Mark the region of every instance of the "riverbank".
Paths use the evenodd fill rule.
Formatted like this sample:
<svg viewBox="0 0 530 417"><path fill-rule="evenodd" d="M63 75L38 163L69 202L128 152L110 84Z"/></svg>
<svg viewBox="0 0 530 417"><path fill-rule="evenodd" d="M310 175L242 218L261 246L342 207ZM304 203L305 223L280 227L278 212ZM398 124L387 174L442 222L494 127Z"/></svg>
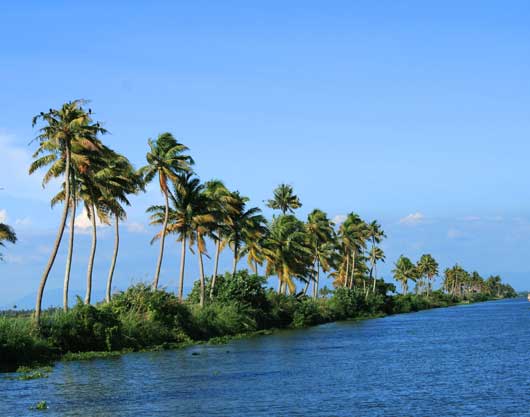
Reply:
<svg viewBox="0 0 530 417"><path fill-rule="evenodd" d="M487 294L473 294L463 299L436 290L429 295L387 295L388 285L381 281L376 292L367 294L361 289L338 288L317 299L301 296L280 295L271 289L266 289L264 278L251 275L243 271L232 277L219 277L214 299L201 308L198 304L198 290L194 289L185 303L180 303L174 294L163 290L154 291L146 285L138 285L114 296L111 303L93 306L80 303L67 312L58 309L44 312L39 329L35 328L30 315L26 313L16 313L0 316L0 370L5 371L14 371L20 366L47 364L57 360L76 360L119 355L124 352L152 350L174 349L200 343L224 344L232 338L271 333L274 329L301 328L340 320L363 319L449 306L464 302L486 301L497 298Z"/></svg>

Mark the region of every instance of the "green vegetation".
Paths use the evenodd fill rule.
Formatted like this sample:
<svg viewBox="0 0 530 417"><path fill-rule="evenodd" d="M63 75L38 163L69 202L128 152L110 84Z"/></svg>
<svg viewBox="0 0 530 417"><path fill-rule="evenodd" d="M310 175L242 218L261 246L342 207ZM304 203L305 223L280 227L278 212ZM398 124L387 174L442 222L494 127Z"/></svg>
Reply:
<svg viewBox="0 0 530 417"><path fill-rule="evenodd" d="M229 189L219 180L202 182L192 170L194 162L186 147L167 132L148 142L147 165L136 171L128 160L104 145L99 137L107 131L92 119L92 109L84 109L85 101L77 100L34 117L33 124L40 123L36 150L30 173L46 167L42 185L58 178L62 178L62 189L52 200L52 204L64 204L56 239L39 285L34 314L0 314L0 368L14 370L18 365L41 363L56 359L89 359L112 356L117 352L172 348L201 342L220 343L231 337L263 333L276 328L303 327L338 320L355 319L414 311L469 302L514 296L516 292L497 277L483 278L476 272L470 274L458 265L445 271L442 289L433 290L440 265L427 253L416 263L402 255L394 265L394 278L402 284L403 295L395 295L395 286L378 277L376 266L386 258L380 244L387 237L377 221L366 222L352 211L341 224L334 224L323 210L314 209L303 222L294 213L303 205L291 185L281 184L266 205L280 213L269 220L262 215L260 208L249 206L249 198ZM135 286L112 296L111 287L119 249L119 221L125 218L129 195L141 192L156 178L165 203L147 208L153 224L161 227L152 240L160 243L152 284ZM92 244L87 265L86 294L72 309L68 308L70 269L74 252L75 214L78 204L83 204L91 222ZM115 244L108 275L105 302L91 305L92 274L97 245L96 216L103 223L114 223ZM63 309L41 311L45 287L69 217L70 223L64 283ZM174 235L181 249L178 294L159 289L167 235ZM186 274L186 256L188 251L195 255L199 266L199 277L186 300L183 291ZM219 255L226 247L233 252L233 264L230 272L219 274ZM207 277L205 271L209 243L214 243L213 276ZM0 224L0 241L16 242L16 236L10 227ZM278 278L277 290L266 288L269 276ZM332 278L334 289L320 288L326 276ZM237 269L244 257L253 272ZM414 293L409 293L409 281L416 283Z"/></svg>

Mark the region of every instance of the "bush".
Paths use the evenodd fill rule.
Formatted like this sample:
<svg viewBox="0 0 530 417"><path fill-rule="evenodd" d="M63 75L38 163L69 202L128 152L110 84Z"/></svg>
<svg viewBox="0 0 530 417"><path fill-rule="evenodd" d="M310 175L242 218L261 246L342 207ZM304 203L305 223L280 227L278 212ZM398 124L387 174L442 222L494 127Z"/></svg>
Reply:
<svg viewBox="0 0 530 417"><path fill-rule="evenodd" d="M330 320L330 316L325 308L327 302L322 303L317 300L314 300L310 298L304 298L297 303L295 309L292 322L292 327L305 327L324 323Z"/></svg>
<svg viewBox="0 0 530 417"><path fill-rule="evenodd" d="M49 341L41 338L33 331L33 324L30 318L8 318L0 317L0 370L13 371L21 364L29 365L35 363L43 363L48 361L58 354Z"/></svg>
<svg viewBox="0 0 530 417"><path fill-rule="evenodd" d="M84 305L79 297L77 304L67 312L59 311L55 311L50 314L46 314L41 320L41 325L40 329L42 336L50 341L53 345L58 347L63 353L70 352L95 351L108 351L120 349L122 346L121 324L116 314L107 306L96 307L91 305Z"/></svg>
<svg viewBox="0 0 530 417"><path fill-rule="evenodd" d="M255 313L247 307L244 307L232 302L227 304L215 303L209 304L201 308L195 305L193 309L194 320L197 330L199 339L206 340L213 337L217 337L227 335L234 335L257 330L256 322L253 317Z"/></svg>
<svg viewBox="0 0 530 417"><path fill-rule="evenodd" d="M144 284L138 284L114 296L109 306L122 323L122 331L124 342L124 346L136 349L167 343L181 343L190 341L190 335L196 333L192 315L187 305L180 303L178 299L174 294L161 290L155 290Z"/></svg>

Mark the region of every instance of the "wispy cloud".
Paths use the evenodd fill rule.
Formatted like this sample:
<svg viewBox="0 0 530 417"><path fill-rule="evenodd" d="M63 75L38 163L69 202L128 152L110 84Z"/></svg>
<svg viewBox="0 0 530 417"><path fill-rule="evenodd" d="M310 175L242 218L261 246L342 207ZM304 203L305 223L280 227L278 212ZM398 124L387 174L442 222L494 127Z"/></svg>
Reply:
<svg viewBox="0 0 530 417"><path fill-rule="evenodd" d="M5 209L1 209L3 210L0 210L0 223L4 223L7 222L7 211Z"/></svg>
<svg viewBox="0 0 530 417"><path fill-rule="evenodd" d="M343 214L339 214L335 216L334 216L332 220L337 226L341 224L346 220L347 216Z"/></svg>
<svg viewBox="0 0 530 417"><path fill-rule="evenodd" d="M74 224L76 229L81 233L89 233L90 229L92 226L92 224L87 212L86 208L83 208L82 212L75 218ZM101 223L101 222L97 216L96 217L96 226L99 227L104 227L108 225L106 225Z"/></svg>
<svg viewBox="0 0 530 417"><path fill-rule="evenodd" d="M22 218L16 219L15 224L21 226L28 226L32 224L31 220L29 217L26 217Z"/></svg>
<svg viewBox="0 0 530 417"><path fill-rule="evenodd" d="M450 239L459 239L465 237L465 233L458 229L454 228L450 228L447 233L447 237Z"/></svg>
<svg viewBox="0 0 530 417"><path fill-rule="evenodd" d="M482 218L478 216L467 216L460 219L461 220L465 222L474 222L482 220Z"/></svg>
<svg viewBox="0 0 530 417"><path fill-rule="evenodd" d="M405 217L401 218L399 221L400 224L410 225L414 225L419 224L425 221L425 215L420 212L415 212L417 213L410 214Z"/></svg>
<svg viewBox="0 0 530 417"><path fill-rule="evenodd" d="M125 224L126 230L131 233L144 233L147 231L145 226L144 225L144 224L136 222L129 222Z"/></svg>

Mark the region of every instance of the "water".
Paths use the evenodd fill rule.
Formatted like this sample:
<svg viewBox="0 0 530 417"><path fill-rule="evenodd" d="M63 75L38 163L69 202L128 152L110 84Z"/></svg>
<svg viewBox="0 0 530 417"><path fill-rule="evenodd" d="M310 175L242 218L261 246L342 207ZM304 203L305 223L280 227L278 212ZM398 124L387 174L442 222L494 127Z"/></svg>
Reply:
<svg viewBox="0 0 530 417"><path fill-rule="evenodd" d="M43 416L246 416L505 416L530 416L530 302L518 299L428 311L359 322L334 323L300 331L285 331L272 335L237 341L221 346L200 346L178 351L129 354L120 358L83 362L59 363L48 379L28 381L10 381L0 378L0 417L40 414L27 408L45 399L50 407Z"/></svg>

